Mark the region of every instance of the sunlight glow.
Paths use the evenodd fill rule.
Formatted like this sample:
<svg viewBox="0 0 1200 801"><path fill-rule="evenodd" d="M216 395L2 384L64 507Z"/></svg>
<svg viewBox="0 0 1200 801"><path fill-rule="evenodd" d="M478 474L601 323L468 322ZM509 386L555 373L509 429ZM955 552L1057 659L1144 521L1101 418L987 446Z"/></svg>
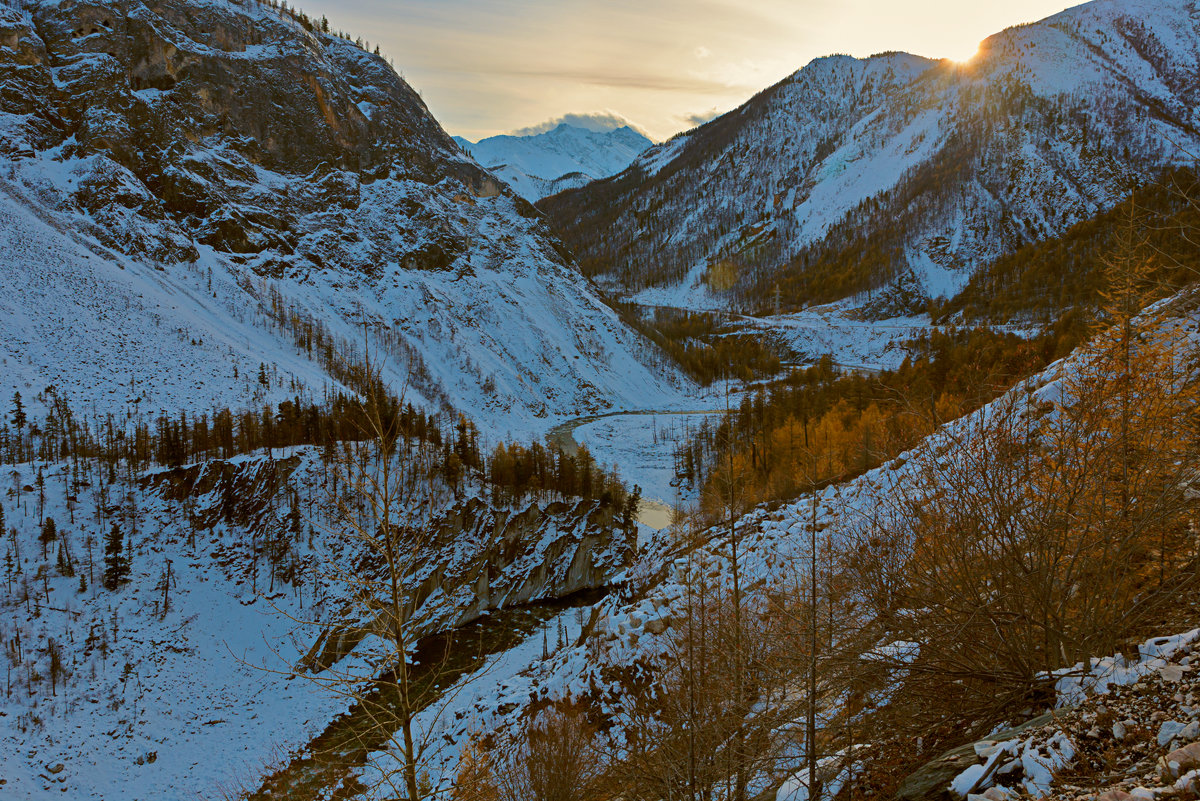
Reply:
<svg viewBox="0 0 1200 801"><path fill-rule="evenodd" d="M734 108L817 58L836 52L863 58L884 51L903 51L934 59L952 58L958 64L972 63L978 42L1012 25L1034 21L1062 10L1076 0L1006 0L1004 4L962 2L958 0L760 0L752 4L739 0L333 0L311 0L304 4L309 14L326 14L337 28L368 34L424 98L434 115L449 131L472 140L533 126L569 112L617 114L660 140Z"/></svg>
<svg viewBox="0 0 1200 801"><path fill-rule="evenodd" d="M962 66L969 65L979 57L982 52L981 44L977 44L969 51L962 54L950 54L949 59L955 63Z"/></svg>

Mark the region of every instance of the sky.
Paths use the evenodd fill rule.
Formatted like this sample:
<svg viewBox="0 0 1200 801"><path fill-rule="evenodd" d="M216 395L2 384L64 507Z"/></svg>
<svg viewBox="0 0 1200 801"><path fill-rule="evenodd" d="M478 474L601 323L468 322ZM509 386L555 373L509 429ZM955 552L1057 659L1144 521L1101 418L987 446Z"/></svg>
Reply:
<svg viewBox="0 0 1200 801"><path fill-rule="evenodd" d="M496 134L539 129L567 114L597 116L599 128L624 119L658 141L731 109L820 56L838 52L862 57L892 49L938 58L969 59L983 38L1012 25L1037 20L1072 5L1064 0L1009 0L999 3L970 0L525 0L319 0L294 4L314 16L327 15L332 25L377 45L421 96L447 132L474 140Z"/></svg>

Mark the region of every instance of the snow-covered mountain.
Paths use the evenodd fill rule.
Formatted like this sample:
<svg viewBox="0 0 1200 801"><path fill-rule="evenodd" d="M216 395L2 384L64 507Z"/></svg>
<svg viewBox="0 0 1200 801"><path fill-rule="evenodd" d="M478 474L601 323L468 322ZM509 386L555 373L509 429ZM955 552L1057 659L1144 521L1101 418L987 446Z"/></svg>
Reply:
<svg viewBox="0 0 1200 801"><path fill-rule="evenodd" d="M624 169L651 145L652 141L629 126L601 131L591 130L563 122L545 132L526 136L508 135L494 136L472 143L460 137L455 140L480 163L531 202L565 190L582 186L594 180L614 175Z"/></svg>
<svg viewBox="0 0 1200 801"><path fill-rule="evenodd" d="M1200 149L1200 8L1194 0L1097 0L1033 24L1012 28L985 40L977 57L963 64L889 52L864 59L837 56L819 59L722 117L649 150L621 175L546 199L541 205L581 261L616 287L651 303L709 305L725 302L764 307L780 292L786 305L838 299L896 286L891 305L920 302L922 295L953 295L976 267L1025 243L1048 236L1113 205L1135 179L1149 179L1162 164L1192 160Z"/></svg>
<svg viewBox="0 0 1200 801"><path fill-rule="evenodd" d="M297 17L251 1L195 0L77 3L48 1L0 10L0 289L0 394L32 396L52 383L76 405L111 412L237 408L342 386L337 362L360 361L366 346L390 383L415 403L467 411L493 432L541 430L549 417L668 399L687 384L604 304L533 209L462 153L386 61Z"/></svg>

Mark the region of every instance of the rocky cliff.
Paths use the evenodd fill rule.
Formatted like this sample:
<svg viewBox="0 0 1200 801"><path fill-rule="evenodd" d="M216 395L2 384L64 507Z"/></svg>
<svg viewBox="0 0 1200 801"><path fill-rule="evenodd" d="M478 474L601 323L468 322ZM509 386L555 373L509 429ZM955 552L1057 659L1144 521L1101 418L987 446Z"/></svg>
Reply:
<svg viewBox="0 0 1200 801"><path fill-rule="evenodd" d="M413 639L460 627L489 612L608 587L629 561L629 542L611 508L589 500L528 502L518 508L495 506L476 496L448 505L437 514L422 537L421 551L405 582L405 618L414 620ZM250 542L238 561L275 559L268 552L279 537L294 537L284 523L294 492L315 489L323 473L312 449L307 448L281 459L257 458L232 461L216 460L150 473L141 480L141 487L176 505L190 531L209 532L220 526L244 530ZM386 632L393 619L385 601L348 604L335 587L325 606L333 620L322 632L302 662L318 671L328 667L353 650L368 634ZM315 549L340 567L314 571L317 575L352 564L362 577L386 577L386 568L356 551L351 541L339 542L337 525L323 525ZM283 549L306 554L314 548L311 534L308 545L285 544ZM308 505L315 510L322 501L319 497Z"/></svg>
<svg viewBox="0 0 1200 801"><path fill-rule="evenodd" d="M414 639L460 627L489 612L607 587L625 566L629 554L625 532L617 525L611 509L603 508L593 501L534 503L519 511L495 508L476 498L448 509L436 523L427 554L407 585L405 617L417 621L409 635ZM302 662L310 669L320 673L350 652L369 634L386 634L394 623L391 611L381 598L374 616L342 620L326 628Z"/></svg>
<svg viewBox="0 0 1200 801"><path fill-rule="evenodd" d="M668 368L659 367L654 349L626 328L577 272L537 212L464 154L385 59L252 0L106 0L83 2L43 0L22 11L0 5L0 151L9 163L0 174L0 239L10 250L0 261L0 290L6 310L0 330L18 367L10 389L54 383L77 399L112 408L113 394L127 395L130 375L116 383L103 365L128 362L143 401L161 409L196 408L291 396L300 385L315 395L336 382L310 353L296 353L297 323L325 330L334 349L363 343L365 325L386 377L428 405L469 411L502 430L529 429L536 418L674 393L684 382ZM278 366L277 385L258 389L245 381L262 362ZM171 378L183 363L200 386L184 390ZM60 341L63 330L88 333L76 343ZM162 342L164 326L180 340L177 346Z"/></svg>

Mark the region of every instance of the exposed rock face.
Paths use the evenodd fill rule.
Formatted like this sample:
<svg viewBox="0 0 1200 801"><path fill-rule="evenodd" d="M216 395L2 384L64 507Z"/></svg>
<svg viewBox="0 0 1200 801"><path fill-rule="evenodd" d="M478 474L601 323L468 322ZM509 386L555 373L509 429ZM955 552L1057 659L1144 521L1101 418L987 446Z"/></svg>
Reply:
<svg viewBox="0 0 1200 801"><path fill-rule="evenodd" d="M74 197L87 210L115 215L122 208L154 221L176 223L161 242L133 242L117 235L114 245L140 244L151 256L172 262L195 257L185 234L199 228L199 241L230 253L258 253L270 248L288 253L296 250L298 217L333 205L340 212L356 208L358 184L382 177L403 177L430 184L449 178L479 193L498 192L494 178L466 159L428 113L421 99L385 62L338 38L308 31L290 17L278 15L250 0L222 5L170 0L163 2L69 2L36 4L27 18L8 11L0 19L0 67L4 80L3 111L34 116L25 126L25 141L36 150L60 148L62 158L96 158ZM307 175L306 187L278 192L259 185L259 167L282 175ZM414 257L421 266L442 267L455 245L446 240Z"/></svg>
<svg viewBox="0 0 1200 801"><path fill-rule="evenodd" d="M301 463L300 457L294 456L279 460L268 459L233 462L214 460L147 475L141 481L143 489L152 489L166 499L182 503L189 513L191 526L195 528L211 528L219 521L253 527L258 524L263 512L278 502L277 497L286 486L289 478ZM194 499L207 497L210 503L195 506Z"/></svg>
<svg viewBox="0 0 1200 801"><path fill-rule="evenodd" d="M423 537L421 557L406 581L406 618L420 618L413 634L416 638L459 627L491 611L606 587L628 561L628 541L611 508L594 501L531 503L522 509L497 508L474 496L443 510ZM295 485L317 480L305 471L315 469L301 454L281 459L258 458L233 461L215 460L152 473L142 478L142 487L181 504L194 530L212 528L217 522L251 531L268 532L288 505L288 494ZM354 616L327 627L303 661L314 670L324 670L353 650L367 634L387 632L393 617L382 599L363 616L358 605ZM339 545L334 557L344 566L357 559L353 549ZM355 569L383 574L384 566L360 558Z"/></svg>
<svg viewBox="0 0 1200 801"><path fill-rule="evenodd" d="M617 525L611 509L600 507L594 500L568 503L532 504L518 513L494 508L478 499L471 499L447 511L437 523L425 563L415 571L416 589L409 588L405 617L421 619L412 635L417 638L470 623L486 612L605 587L626 562L625 535ZM356 647L367 634L388 632L394 617L382 602L379 613L372 619L347 620L326 630L305 658L304 664L317 672L328 668ZM425 602L436 596L437 606L430 608Z"/></svg>

